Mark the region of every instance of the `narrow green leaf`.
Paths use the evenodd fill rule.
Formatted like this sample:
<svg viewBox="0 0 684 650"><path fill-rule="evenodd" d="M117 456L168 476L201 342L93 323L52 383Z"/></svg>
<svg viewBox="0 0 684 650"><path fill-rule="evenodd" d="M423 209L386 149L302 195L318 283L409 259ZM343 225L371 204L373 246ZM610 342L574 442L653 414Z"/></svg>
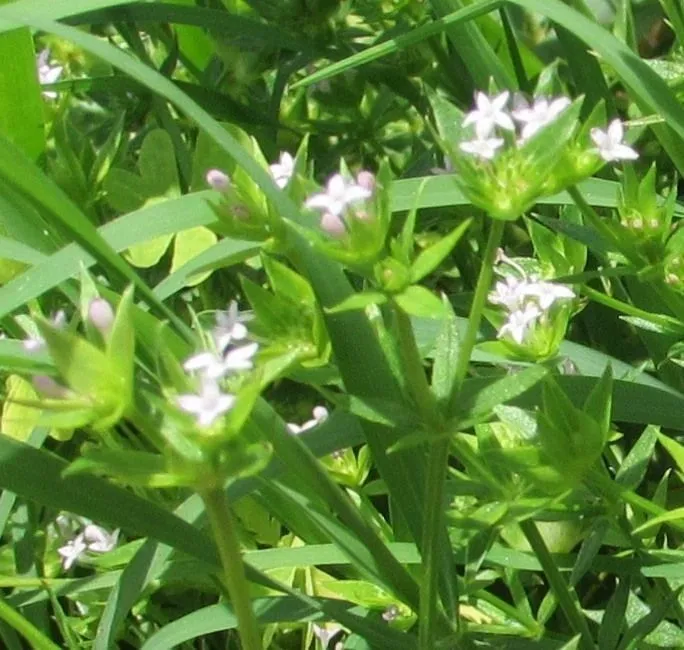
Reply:
<svg viewBox="0 0 684 650"><path fill-rule="evenodd" d="M359 293L354 293L337 305L331 308L326 309L326 313L335 314L350 311L362 310L371 305L379 305L387 302L387 296L381 292L366 291Z"/></svg>
<svg viewBox="0 0 684 650"><path fill-rule="evenodd" d="M445 30L454 50L458 53L469 72L476 88L484 90L488 88L491 79L500 90L515 88L515 78L502 62L497 55L474 21L450 24ZM458 0L429 0L438 18L446 18L468 7L468 3Z"/></svg>
<svg viewBox="0 0 684 650"><path fill-rule="evenodd" d="M59 646L55 644L36 627L7 604L4 599L0 598L0 618L20 633L31 646L35 650L59 650Z"/></svg>
<svg viewBox="0 0 684 650"><path fill-rule="evenodd" d="M548 369L540 365L535 365L496 380L474 393L469 392L473 385L466 382L460 396L461 402L455 406L460 417L469 420L476 420L490 413L495 407L508 402L522 395L538 384L548 373Z"/></svg>
<svg viewBox="0 0 684 650"><path fill-rule="evenodd" d="M647 426L637 441L632 447L627 455L622 462L614 480L630 490L635 490L640 485L646 474L647 469L654 452L655 447L660 435L658 427L652 426Z"/></svg>
<svg viewBox="0 0 684 650"><path fill-rule="evenodd" d="M0 68L0 132L7 137L32 160L36 160L45 150L45 140L43 128L44 120L44 109L36 70L37 64L30 29L23 28L0 35L0 60L3 64Z"/></svg>
<svg viewBox="0 0 684 650"><path fill-rule="evenodd" d="M598 635L598 647L607 650L613 650L617 647L623 629L625 624L625 617L629 595L632 583L630 576L624 576L619 579L617 587L609 601L602 620Z"/></svg>
<svg viewBox="0 0 684 650"><path fill-rule="evenodd" d="M448 15L428 24L380 43L322 69L292 85L292 89L301 86L308 86L346 71L417 44L446 30L449 26L459 24L478 17L496 9L503 4L503 0L484 0Z"/></svg>
<svg viewBox="0 0 684 650"><path fill-rule="evenodd" d="M435 345L434 363L432 371L432 379L431 388L438 401L445 402L452 393L461 342L461 329L457 320L451 304L445 296L443 296L444 309L447 315L442 321L441 326Z"/></svg>
<svg viewBox="0 0 684 650"><path fill-rule="evenodd" d="M417 283L438 267L453 249L472 223L472 219L467 219L456 227L450 234L444 237L434 244L421 252L414 261L410 270L410 282Z"/></svg>
<svg viewBox="0 0 684 650"><path fill-rule="evenodd" d="M410 315L429 318L442 318L444 314L444 307L442 301L433 292L422 286L418 285L411 285L402 292L393 296L393 298L403 311Z"/></svg>

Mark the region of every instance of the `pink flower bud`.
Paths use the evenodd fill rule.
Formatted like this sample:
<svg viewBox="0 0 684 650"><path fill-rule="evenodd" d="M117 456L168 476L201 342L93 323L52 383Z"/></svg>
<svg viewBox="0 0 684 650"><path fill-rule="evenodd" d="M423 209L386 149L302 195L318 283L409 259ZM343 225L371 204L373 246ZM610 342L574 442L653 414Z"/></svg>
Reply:
<svg viewBox="0 0 684 650"><path fill-rule="evenodd" d="M330 235L336 238L343 237L346 233L346 228L344 222L337 216L329 212L326 212L321 219L320 224L321 228Z"/></svg>
<svg viewBox="0 0 684 650"><path fill-rule="evenodd" d="M376 184L376 180L374 175L369 171L364 170L358 173L356 181L359 186L371 192L375 191Z"/></svg>
<svg viewBox="0 0 684 650"><path fill-rule="evenodd" d="M111 306L107 301L101 298L95 298L90 303L88 311L88 317L93 326L94 326L103 334L107 334L110 330L114 321L114 313Z"/></svg>
<svg viewBox="0 0 684 650"><path fill-rule="evenodd" d="M37 375L32 378L32 383L37 392L44 397L50 398L61 399L67 397L68 393L68 389L58 383L53 379L46 375Z"/></svg>
<svg viewBox="0 0 684 650"><path fill-rule="evenodd" d="M206 181L211 188L217 191L224 192L230 185L230 179L225 173L217 169L210 169L206 175Z"/></svg>

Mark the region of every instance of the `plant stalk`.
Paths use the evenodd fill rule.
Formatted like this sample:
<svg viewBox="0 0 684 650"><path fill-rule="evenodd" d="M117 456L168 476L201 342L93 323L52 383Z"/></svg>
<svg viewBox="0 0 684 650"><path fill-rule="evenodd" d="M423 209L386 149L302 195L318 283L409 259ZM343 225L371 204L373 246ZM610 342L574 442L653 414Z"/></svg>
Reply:
<svg viewBox="0 0 684 650"><path fill-rule="evenodd" d="M569 587L559 570L536 525L533 521L528 520L520 523L521 529L542 567L550 586L574 633L580 634L580 649L585 650L594 650L595 646L586 619L581 611L580 604L574 590Z"/></svg>
<svg viewBox="0 0 684 650"><path fill-rule="evenodd" d="M212 529L223 569L222 581L226 588L238 622L238 630L243 650L263 650L262 640L254 614L249 593L249 584L246 578L239 541L235 529L235 522L225 490L220 487L202 491L201 494Z"/></svg>
<svg viewBox="0 0 684 650"><path fill-rule="evenodd" d="M428 462L428 471L425 502L428 506L426 510L422 543L422 557L423 579L421 586L421 603L419 621L419 650L433 650L435 645L437 602L437 593L439 584L438 557L444 550L442 546L443 511L444 493L450 446L450 440L445 438L436 440L431 446ZM491 220L491 227L470 311L466 333L460 348L450 403L457 397L467 373L472 352L475 345L488 293L492 282L494 265L505 227L505 222L500 220ZM458 630L458 600L454 598L456 611L450 613L450 618L454 619Z"/></svg>
<svg viewBox="0 0 684 650"><path fill-rule="evenodd" d="M467 374L471 355L476 342L484 309L493 278L497 252L502 240L505 224L503 220L491 219L491 227L470 310L466 332L460 347L451 398L449 401L450 405L458 395Z"/></svg>

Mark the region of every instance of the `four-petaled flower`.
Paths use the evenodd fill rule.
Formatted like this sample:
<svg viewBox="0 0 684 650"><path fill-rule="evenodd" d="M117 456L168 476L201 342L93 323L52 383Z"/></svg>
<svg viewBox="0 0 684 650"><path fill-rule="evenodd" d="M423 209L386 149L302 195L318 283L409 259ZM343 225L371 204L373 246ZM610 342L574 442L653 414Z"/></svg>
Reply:
<svg viewBox="0 0 684 650"><path fill-rule="evenodd" d="M106 553L114 549L117 544L120 531L118 529L110 533L103 528L94 524L87 524L83 531L82 536L89 551L99 553Z"/></svg>
<svg viewBox="0 0 684 650"><path fill-rule="evenodd" d="M62 566L65 571L70 569L72 565L84 555L87 549L87 546L82 533L73 539L68 541L66 544L58 549L58 553L62 559Z"/></svg>
<svg viewBox="0 0 684 650"><path fill-rule="evenodd" d="M521 132L520 142L524 142L528 140L540 130L555 120L571 103L570 99L565 97L561 97L551 101L544 98L537 98L531 106L515 110L511 113L515 119L523 125Z"/></svg>
<svg viewBox="0 0 684 650"><path fill-rule="evenodd" d="M252 359L258 349L258 343L252 343L231 350L222 354L212 351L207 351L199 353L189 358L184 364L184 369L189 372L200 371L202 375L212 380L216 380L232 372L251 369L253 365Z"/></svg>
<svg viewBox="0 0 684 650"><path fill-rule="evenodd" d="M560 300L575 298L575 294L569 287L559 284L534 279L534 280L524 284L522 291L524 296L535 298L541 310L544 311L548 310L555 301Z"/></svg>
<svg viewBox="0 0 684 650"><path fill-rule="evenodd" d="M306 200L306 207L319 210L337 217L341 216L348 206L355 204L368 199L372 196L372 191L356 183L347 180L340 174L335 174L328 180L325 191L313 195Z"/></svg>
<svg viewBox="0 0 684 650"><path fill-rule="evenodd" d="M287 185L294 172L294 158L287 152L281 152L278 163L271 164L269 167L270 172L276 184L282 189Z"/></svg>
<svg viewBox="0 0 684 650"><path fill-rule="evenodd" d="M475 99L476 105L476 109L468 113L463 122L464 127L474 124L478 140L485 140L493 132L495 127L498 126L506 130L515 131L515 125L509 114L504 110L509 98L509 92L505 91L491 99L482 92L478 92Z"/></svg>
<svg viewBox="0 0 684 650"><path fill-rule="evenodd" d="M494 291L490 293L488 298L490 303L503 306L510 311L514 311L519 308L524 297L524 282L512 275L508 275L501 281L496 283Z"/></svg>
<svg viewBox="0 0 684 650"><path fill-rule="evenodd" d="M596 128L591 129L590 136L595 145L600 156L607 162L621 160L634 160L638 158L638 154L634 149L623 143L624 129L622 122L618 119L614 119L609 125L606 131Z"/></svg>
<svg viewBox="0 0 684 650"><path fill-rule="evenodd" d="M503 144L504 140L500 138L479 138L479 137L471 141L460 142L459 148L467 153L473 154L483 159L490 160L495 156L496 152Z"/></svg>
<svg viewBox="0 0 684 650"><path fill-rule="evenodd" d="M63 66L50 65L49 61L50 53L50 49L45 49L38 55L36 64L38 73L39 81L41 85L45 84L46 85L54 83L58 80L61 75L63 70ZM57 97L57 93L53 91L43 91L43 96L53 99Z"/></svg>
<svg viewBox="0 0 684 650"><path fill-rule="evenodd" d="M510 313L507 320L500 329L498 334L498 338L502 338L508 333L514 341L519 344L523 343L527 330L534 324L538 317L542 315L540 308L535 303L528 303L523 309L519 309Z"/></svg>
<svg viewBox="0 0 684 650"><path fill-rule="evenodd" d="M74 521L84 525L83 530L70 539L56 551L61 556L63 569L68 570L88 552L99 553L107 553L115 548L119 538L119 530L109 533L102 527L92 523L88 520L62 514L56 519L55 526L63 538L74 534Z"/></svg>
<svg viewBox="0 0 684 650"><path fill-rule="evenodd" d="M212 332L212 336L218 353L223 353L233 340L241 340L245 339L248 333L247 329L242 321L247 318L240 314L238 309L238 305L236 301L231 301L226 312L219 312L216 318L216 325Z"/></svg>
<svg viewBox="0 0 684 650"><path fill-rule="evenodd" d="M181 395L176 398L179 406L182 410L196 417L197 424L201 427L210 427L218 418L231 409L235 401L235 396L230 394L222 393L217 381L204 376L201 381L201 386L198 394L189 394Z"/></svg>

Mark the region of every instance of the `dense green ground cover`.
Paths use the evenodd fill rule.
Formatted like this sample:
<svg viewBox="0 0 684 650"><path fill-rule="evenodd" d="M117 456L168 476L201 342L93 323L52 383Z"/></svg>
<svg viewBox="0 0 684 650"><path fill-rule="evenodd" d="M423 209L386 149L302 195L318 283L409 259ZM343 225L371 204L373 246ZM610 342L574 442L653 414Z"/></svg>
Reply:
<svg viewBox="0 0 684 650"><path fill-rule="evenodd" d="M0 643L7 648L223 648L432 650L438 648L642 649L684 647L684 246L680 176L684 173L684 11L678 0L17 0L0 3L0 358L3 392L0 426Z"/></svg>

